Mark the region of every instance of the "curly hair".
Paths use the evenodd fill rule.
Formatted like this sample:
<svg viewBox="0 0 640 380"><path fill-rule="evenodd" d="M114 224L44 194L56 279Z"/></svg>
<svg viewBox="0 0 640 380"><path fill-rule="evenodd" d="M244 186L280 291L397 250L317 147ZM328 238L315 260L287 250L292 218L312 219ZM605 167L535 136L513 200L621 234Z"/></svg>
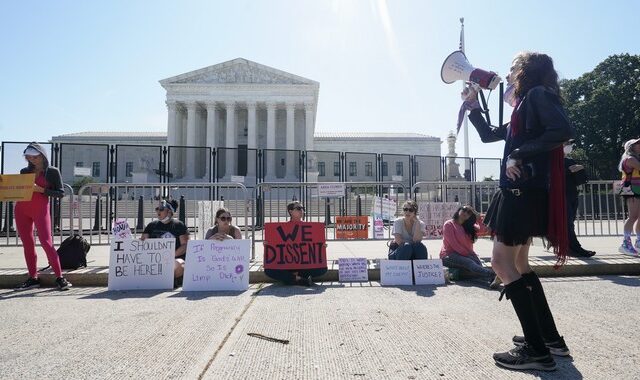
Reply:
<svg viewBox="0 0 640 380"><path fill-rule="evenodd" d="M552 58L546 54L534 52L521 52L516 55L513 61L511 73L511 79L514 85L514 91L516 96L520 98L524 97L529 90L537 86L541 85L553 91L562 100L560 89L558 82L558 75L554 67Z"/></svg>
<svg viewBox="0 0 640 380"><path fill-rule="evenodd" d="M460 212L463 211L468 212L470 216L462 225L464 230L471 238L472 242L476 243L477 237L477 231L475 226L477 219L477 214L475 210L470 205L466 205L458 208L453 215L453 220L457 222L459 218Z"/></svg>

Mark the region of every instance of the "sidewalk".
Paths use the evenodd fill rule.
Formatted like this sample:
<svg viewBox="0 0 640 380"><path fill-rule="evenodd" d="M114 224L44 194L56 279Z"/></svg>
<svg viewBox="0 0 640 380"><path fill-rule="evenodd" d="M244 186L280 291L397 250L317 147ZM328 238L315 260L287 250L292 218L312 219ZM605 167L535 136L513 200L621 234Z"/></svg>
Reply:
<svg viewBox="0 0 640 380"><path fill-rule="evenodd" d="M530 249L531 264L541 277L608 275L640 275L640 258L627 256L617 253L621 238L617 236L598 236L596 237L579 237L584 247L597 252L593 258L572 258L559 270L554 269L555 257L552 253L545 250L540 239L536 239ZM328 242L327 257L329 264L329 272L320 280L329 281L337 281L337 260L342 257L363 257L370 260L369 278L373 281L379 280L379 271L372 260L386 258L387 248L386 241L332 241ZM106 286L107 282L110 246L106 245L93 245L88 255L88 267L66 272L66 276L75 286ZM0 247L0 287L11 287L23 280L26 272L22 247ZM272 280L264 275L262 264L263 247L261 243L256 243L256 261L252 263L250 283L272 282ZM492 243L489 239L484 238L475 243L476 251L487 266L490 266ZM438 258L442 240L424 240L431 258ZM41 277L45 285L53 285L53 274L44 271ZM39 261L38 268L48 265L43 251L38 246Z"/></svg>

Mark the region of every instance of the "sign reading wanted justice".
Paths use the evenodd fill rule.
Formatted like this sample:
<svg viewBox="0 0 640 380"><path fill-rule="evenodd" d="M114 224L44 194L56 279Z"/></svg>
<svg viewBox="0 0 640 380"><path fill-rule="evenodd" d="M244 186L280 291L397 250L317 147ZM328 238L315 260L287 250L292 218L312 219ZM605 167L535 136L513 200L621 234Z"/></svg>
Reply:
<svg viewBox="0 0 640 380"><path fill-rule="evenodd" d="M124 240L112 239L109 267L108 290L155 289L173 289L174 271L175 239L168 239Z"/></svg>
<svg viewBox="0 0 640 380"><path fill-rule="evenodd" d="M223 241L209 240L192 240L188 242L183 285L183 291L200 291L245 290L249 288L249 265L251 244L250 240L236 240L231 239Z"/></svg>
<svg viewBox="0 0 640 380"><path fill-rule="evenodd" d="M325 239L325 227L323 223L315 222L287 222L283 223L265 223L264 229L265 233L264 264L264 269L302 269L327 268Z"/></svg>
<svg viewBox="0 0 640 380"><path fill-rule="evenodd" d="M368 239L368 216L336 216L336 239Z"/></svg>
<svg viewBox="0 0 640 380"><path fill-rule="evenodd" d="M33 193L33 187L35 180L35 173L30 173L28 174L20 174L0 175L0 201L30 201Z"/></svg>

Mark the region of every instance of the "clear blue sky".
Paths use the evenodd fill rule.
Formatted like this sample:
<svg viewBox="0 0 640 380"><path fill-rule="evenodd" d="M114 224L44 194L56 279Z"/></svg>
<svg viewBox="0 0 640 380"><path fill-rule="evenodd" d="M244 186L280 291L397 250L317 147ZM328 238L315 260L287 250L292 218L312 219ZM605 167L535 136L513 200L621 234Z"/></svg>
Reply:
<svg viewBox="0 0 640 380"><path fill-rule="evenodd" d="M506 74L515 52L534 49L551 55L562 78L575 78L590 70L608 56L621 53L639 54L637 20L640 9L638 1L454 1L397 0L388 1L312 0L144 1L0 1L0 141L48 140L53 135L84 131L166 131L165 93L158 80L241 57L320 82L316 131L415 132L444 138L454 128L459 104L460 84L446 85L440 81L440 68L444 58L459 46L459 17L465 17L466 54L475 66ZM470 152L473 157L500 157L502 144L482 144L471 127ZM462 154L462 134L458 142L458 154Z"/></svg>

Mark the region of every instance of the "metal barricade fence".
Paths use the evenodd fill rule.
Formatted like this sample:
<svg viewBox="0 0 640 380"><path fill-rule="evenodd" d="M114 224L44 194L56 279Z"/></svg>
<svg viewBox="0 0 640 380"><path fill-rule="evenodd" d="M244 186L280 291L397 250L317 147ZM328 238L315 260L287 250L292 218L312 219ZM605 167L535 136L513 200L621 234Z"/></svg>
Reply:
<svg viewBox="0 0 640 380"><path fill-rule="evenodd" d="M284 222L289 219L287 204L293 201L300 201L305 207L305 221L325 223L325 236L327 240L347 240L337 238L337 230L336 217L347 216L366 216L368 221L368 239L373 239L373 221L371 215L375 197L393 199L396 204L394 212L388 219L384 219L384 239L389 239L391 235L391 225L399 207L401 207L403 201L409 199L409 194L406 187L400 182L336 182L328 183L308 182L298 183L288 182L259 183L254 190L254 199L256 199L256 227L253 232L253 242L265 241L262 228L266 222ZM318 187L325 185L343 185L345 190L344 196L336 197L319 197ZM382 201L378 205L382 207ZM378 213L382 215L382 209Z"/></svg>
<svg viewBox="0 0 640 380"><path fill-rule="evenodd" d="M73 234L74 218L72 209L69 205L73 202L73 190L71 186L67 184L62 185L66 196L61 199L50 198L51 231L53 239L54 245L59 245L62 240L67 236ZM21 246L22 242L17 231L15 224L15 214L14 210L15 206L15 202L9 201L4 201L0 203L0 246ZM37 234L37 230L34 227L34 233L36 245L40 244Z"/></svg>
<svg viewBox="0 0 640 380"><path fill-rule="evenodd" d="M233 224L243 232L245 238L249 238L249 230L253 230L253 202L248 196L247 188L241 183L231 182L227 183L153 183L135 184L91 183L80 188L78 192L78 232L92 244L110 244L112 221L125 218L131 229L134 237L139 237L147 224L157 218L155 210L160 199L174 199L179 201L179 207L173 216L185 223L190 233L190 238L203 239L206 230L214 225L216 211L220 205L214 201L222 201L233 217Z"/></svg>

